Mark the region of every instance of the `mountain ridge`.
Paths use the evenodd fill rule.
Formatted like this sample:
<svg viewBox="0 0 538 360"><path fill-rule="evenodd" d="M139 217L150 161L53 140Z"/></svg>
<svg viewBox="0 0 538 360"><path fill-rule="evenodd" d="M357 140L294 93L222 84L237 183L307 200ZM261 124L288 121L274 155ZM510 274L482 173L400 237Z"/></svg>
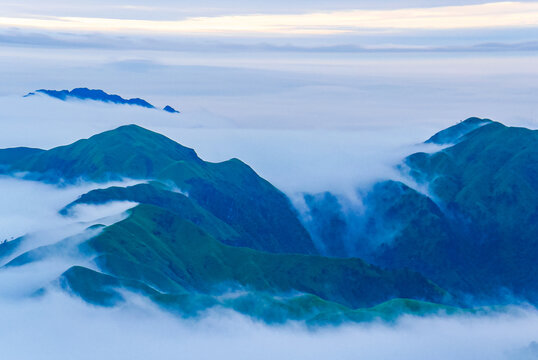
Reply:
<svg viewBox="0 0 538 360"><path fill-rule="evenodd" d="M60 90L38 89L23 96L26 97L34 96L37 94L43 94L53 98L65 101L73 99L84 100L92 100L107 103L138 106L143 108L156 109L155 106L143 99L139 98L133 98L127 99L115 94L110 94L100 89L91 89L82 87L80 88L75 88L71 90ZM169 113L178 114L181 113L169 105L166 105L162 110Z"/></svg>
<svg viewBox="0 0 538 360"><path fill-rule="evenodd" d="M306 194L305 201L315 226L300 222L299 215L286 196L238 158L217 163L205 162L194 151L166 137L135 125L127 125L50 150L16 148L0 150L0 172L6 175L20 173L29 178L54 184L70 184L82 179L99 182L125 178L144 179L144 183L128 186L112 186L87 192L64 207L59 214L67 217L78 205L103 205L114 201L137 203L125 219L103 228L98 234L76 246L82 254L91 258L95 268L78 265L65 270L56 283L88 302L111 307L123 300L122 289L145 296L167 309L191 314L213 306L223 306L268 321L295 319L319 322L358 321L395 313L398 309L444 309L471 305L465 299L493 304L503 303L502 291L533 303L538 299L538 287L531 277L538 269L534 260L538 255L538 165L538 131L507 127L494 121L471 118L436 134L429 141L448 145L436 153L413 153L404 160L410 178L428 191L420 192L398 180L379 181L363 199L366 211L347 217L337 197L329 193L317 196ZM61 243L27 252L10 261L8 267L21 266L59 253L58 246L75 246L71 240L65 238ZM0 244L0 258L25 239L18 239L17 243ZM322 250L314 244L314 239L324 245ZM350 230L358 231L353 239Z"/></svg>
<svg viewBox="0 0 538 360"><path fill-rule="evenodd" d="M183 146L164 136L135 125L126 125L70 144L16 158L9 162L0 164L0 173L9 174L15 172L25 173L27 178L54 183L75 183L81 179L99 182L128 178L145 180L150 179L173 184L179 189L189 194L189 198L221 220L231 225L240 236L233 244L274 252L288 252L313 254L317 251L307 232L299 222L296 211L287 197L266 180L258 176L253 169L238 159L232 159L219 163L206 162L199 158L194 150ZM0 160L3 153L13 150L0 150ZM261 202L254 199L264 199Z"/></svg>
<svg viewBox="0 0 538 360"><path fill-rule="evenodd" d="M329 206L318 200L309 206L317 212L317 217L337 219L344 230L336 242L355 245L344 255L361 257L383 268L407 268L417 271L457 296L484 303L509 302L516 298L524 302L538 303L538 284L530 276L538 271L535 259L538 255L538 141L538 131L517 127L509 127L488 119L470 118L433 135L427 142L448 145L433 153L421 152L409 155L399 167L408 182L424 190L420 192L400 182L384 181L375 184L363 199L365 214L347 214L338 209L338 201ZM349 233L354 225L356 231Z"/></svg>

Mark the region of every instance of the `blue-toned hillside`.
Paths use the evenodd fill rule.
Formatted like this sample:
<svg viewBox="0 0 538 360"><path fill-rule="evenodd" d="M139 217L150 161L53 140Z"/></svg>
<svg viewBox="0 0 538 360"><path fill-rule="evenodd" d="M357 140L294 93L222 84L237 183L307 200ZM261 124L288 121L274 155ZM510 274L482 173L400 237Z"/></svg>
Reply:
<svg viewBox="0 0 538 360"><path fill-rule="evenodd" d="M179 111L168 105L167 105L162 109L165 111L171 113L180 113Z"/></svg>
<svg viewBox="0 0 538 360"><path fill-rule="evenodd" d="M127 99L115 94L111 94L99 89L77 88L71 90L57 90L41 89L31 92L23 97L28 97L36 95L36 93L42 94L64 101L72 99L83 100L90 100L103 102L107 103L138 106L146 108L155 109L155 106L143 99L139 98L135 98ZM170 105L166 105L162 110L169 113L180 113Z"/></svg>
<svg viewBox="0 0 538 360"><path fill-rule="evenodd" d="M363 199L365 211L351 216L345 213L337 199L328 195L307 196L306 201L313 224L307 224L314 239L323 243L327 255L338 256L359 256L378 266L395 269L406 268L419 272L452 293L489 303L518 300L538 303L538 284L534 276L538 271L538 137L538 131L516 127L508 127L488 119L470 118L434 135L426 142L451 145L435 153L415 153L406 158L400 169L413 178L416 189L394 180L377 183Z"/></svg>

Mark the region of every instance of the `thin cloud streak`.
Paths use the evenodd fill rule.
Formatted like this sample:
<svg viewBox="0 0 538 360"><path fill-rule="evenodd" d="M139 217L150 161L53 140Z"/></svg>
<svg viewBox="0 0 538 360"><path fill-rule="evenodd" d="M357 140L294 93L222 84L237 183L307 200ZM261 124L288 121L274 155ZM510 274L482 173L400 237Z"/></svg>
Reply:
<svg viewBox="0 0 538 360"><path fill-rule="evenodd" d="M476 5L451 6L387 10L356 10L295 14L268 15L264 14L206 17L197 17L176 21L121 19L86 17L58 17L42 18L0 17L0 28L26 28L46 30L73 31L94 31L106 33L152 33L169 34L256 35L331 35L410 30L447 30L470 29L513 28L538 27L538 2L498 2Z"/></svg>

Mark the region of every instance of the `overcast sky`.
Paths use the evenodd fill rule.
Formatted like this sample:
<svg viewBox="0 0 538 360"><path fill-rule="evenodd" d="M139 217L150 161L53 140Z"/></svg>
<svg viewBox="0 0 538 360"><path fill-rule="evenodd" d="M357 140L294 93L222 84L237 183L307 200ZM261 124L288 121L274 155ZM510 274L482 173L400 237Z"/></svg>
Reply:
<svg viewBox="0 0 538 360"><path fill-rule="evenodd" d="M367 126L383 126L429 124L431 128L439 128L470 116L490 117L501 121L531 126L536 124L538 84L538 2L436 1L426 0L377 2L364 0L234 1L201 0L196 2L159 0L68 1L0 0L0 96L19 96L38 88L65 89L83 86L102 89L128 97L146 97L148 101L180 107L184 121L258 128L363 128Z"/></svg>
<svg viewBox="0 0 538 360"><path fill-rule="evenodd" d="M166 1L95 1L89 2L56 0L44 2L33 0L15 2L3 1L0 19L0 30L3 42L44 44L46 35L66 45L116 46L120 47L128 45L146 47L157 46L154 41L149 44L143 40L156 39L169 45L211 39L237 44L249 43L290 44L297 46L343 45L372 48L430 48L468 46L499 42L509 44L536 41L538 22L538 2L430 1L386 1L381 4L370 1L268 1L197 1L195 5L190 2Z"/></svg>

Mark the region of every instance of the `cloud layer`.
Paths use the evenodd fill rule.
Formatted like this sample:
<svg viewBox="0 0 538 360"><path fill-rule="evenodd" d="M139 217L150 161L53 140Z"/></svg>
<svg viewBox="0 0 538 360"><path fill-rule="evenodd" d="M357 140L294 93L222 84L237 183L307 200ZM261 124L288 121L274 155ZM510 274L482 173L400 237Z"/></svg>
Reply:
<svg viewBox="0 0 538 360"><path fill-rule="evenodd" d="M120 19L110 19L99 17L60 17L43 19L14 17L0 17L0 27L28 28L41 30L140 33L191 34L233 35L242 34L248 36L259 34L302 35L331 35L364 31L411 30L441 30L518 27L538 27L538 2L495 2L485 4L439 7L381 10L355 10L298 14L262 14L190 18L176 21L164 20Z"/></svg>
<svg viewBox="0 0 538 360"><path fill-rule="evenodd" d="M10 345L3 347L2 355L10 359L32 359L38 357L44 360L114 358L124 360L143 360L157 357L162 360L185 358L194 360L216 358L224 360L261 359L350 359L365 358L374 360L379 359L425 360L434 358L441 360L486 358L492 360L518 360L535 359L536 354L531 345L538 330L538 316L535 311L518 310L504 315L465 317L402 318L397 324L366 324L314 330L307 330L298 324L270 327L227 312L215 311L198 320L182 320L161 312L140 299L132 298L131 305L112 309L94 308L58 293L51 293L48 297L14 302L0 300L0 314L3 320L0 329L1 343Z"/></svg>

